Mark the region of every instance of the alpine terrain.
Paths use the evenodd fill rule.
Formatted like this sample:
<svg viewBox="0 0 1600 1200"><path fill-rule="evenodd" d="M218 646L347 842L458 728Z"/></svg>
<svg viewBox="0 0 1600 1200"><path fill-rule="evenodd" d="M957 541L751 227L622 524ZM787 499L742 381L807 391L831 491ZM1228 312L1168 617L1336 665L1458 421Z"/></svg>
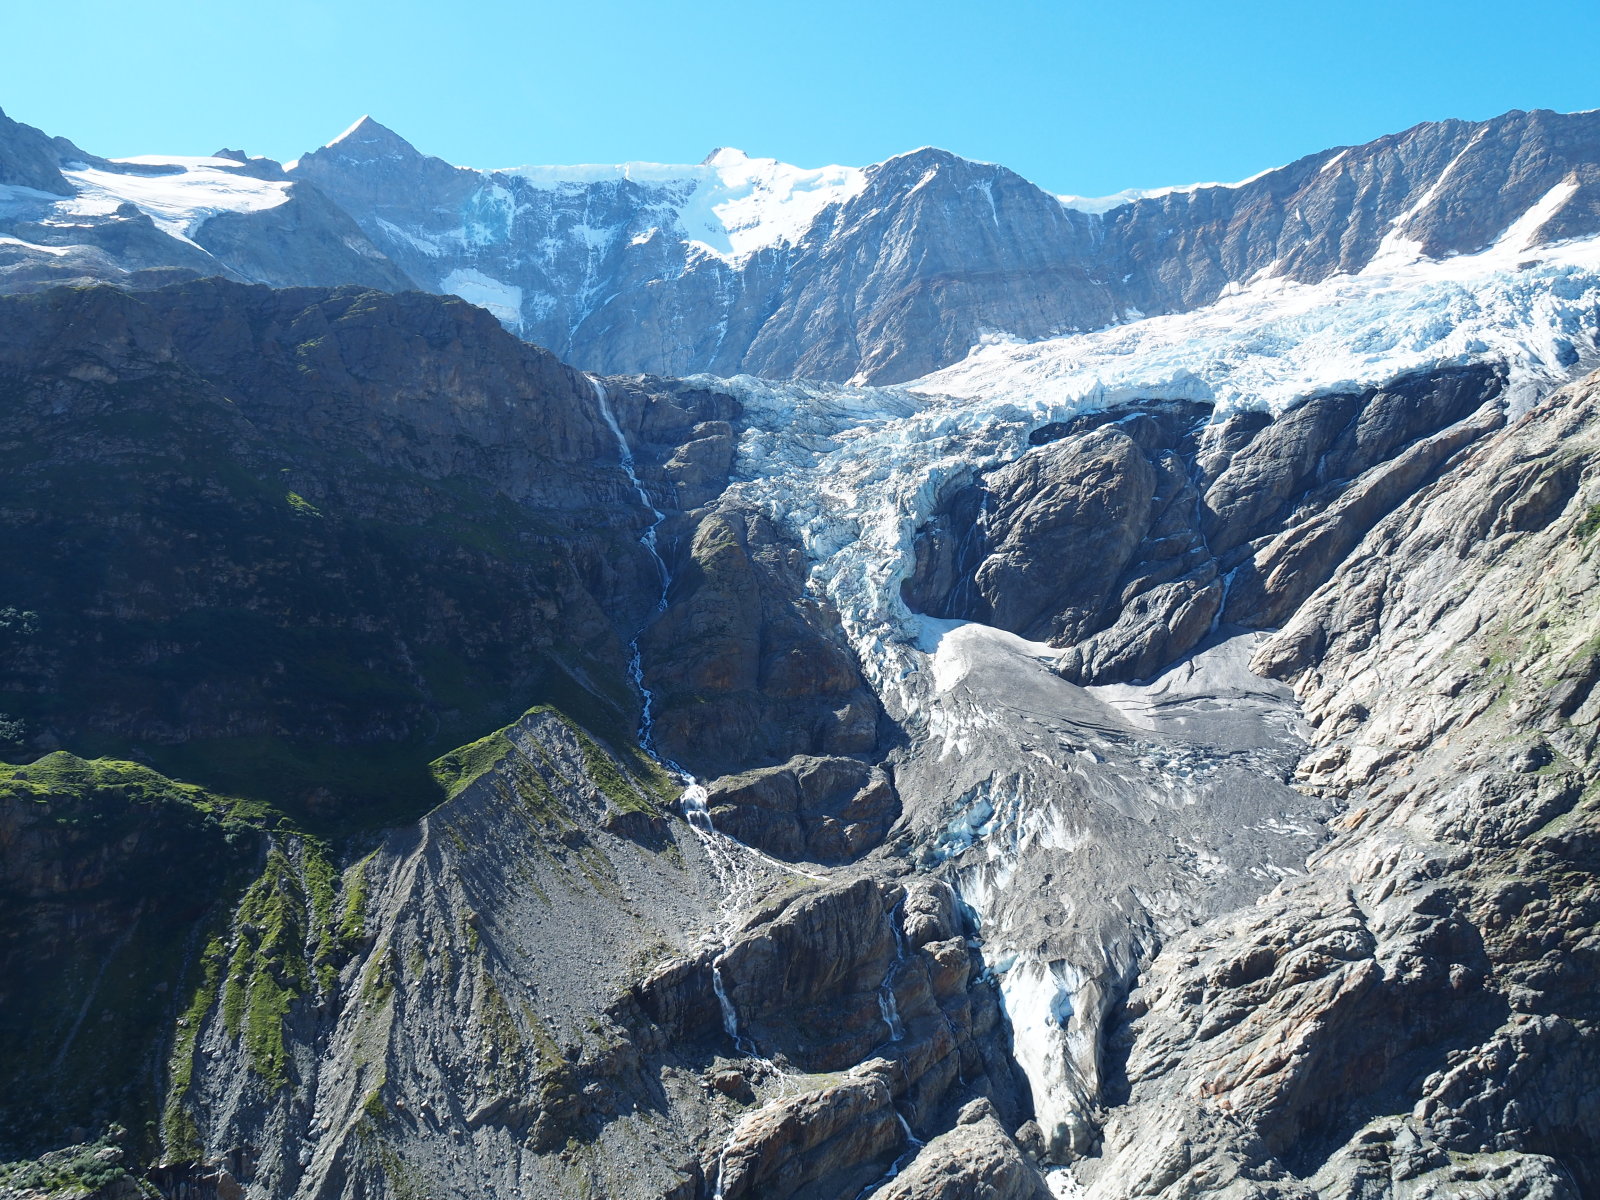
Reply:
<svg viewBox="0 0 1600 1200"><path fill-rule="evenodd" d="M1051 195L1006 169L926 147L867 167L801 168L720 148L700 163L463 168L427 156L370 117L288 165L240 153L108 160L0 115L0 1161L0 1198L190 1199L1171 1200L1598 1200L1600 1175L1600 111L1441 122L1309 156L1248 180L1093 198Z"/></svg>

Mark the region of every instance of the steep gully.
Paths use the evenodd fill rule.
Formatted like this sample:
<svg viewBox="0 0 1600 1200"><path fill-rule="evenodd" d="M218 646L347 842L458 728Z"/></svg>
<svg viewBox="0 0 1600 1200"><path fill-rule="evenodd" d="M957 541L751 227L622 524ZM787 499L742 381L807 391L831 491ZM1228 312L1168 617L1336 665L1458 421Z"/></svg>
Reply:
<svg viewBox="0 0 1600 1200"><path fill-rule="evenodd" d="M716 829L707 804L707 788L688 769L661 754L654 737L654 696L645 683L640 644L643 630L630 642L631 673L641 696L640 746L674 773L683 787L680 803L686 820L695 831L716 870L723 893L722 914L716 929L726 954L736 925L763 882L753 866L757 862L824 884L828 878L792 864L780 862ZM727 1158L768 1112L783 1112L786 1102L798 1096L803 1104L805 1081L776 1060L763 1056L752 1035L742 1031L734 1002L725 983L721 956L711 961L711 978L725 1034L739 1052L757 1063L759 1071L778 1083L761 1108L736 1124L708 1164L713 1200L723 1200L729 1180ZM619 462L653 521L639 538L658 566L663 592L652 615L658 615L667 608L671 576L659 544L659 529L668 518L653 502L636 469L633 452L613 410L605 381L591 377L600 414L617 441ZM873 997L886 1035L881 1044L886 1052L908 1041L908 1029L895 992L910 954L904 929L906 899L904 895L884 914L894 947ZM863 1200L900 1176L926 1145L897 1103L890 1109L903 1148L888 1164L884 1174L858 1191ZM1070 1185L1070 1174L1056 1172L1056 1183ZM775 1179L787 1195L796 1184Z"/></svg>
<svg viewBox="0 0 1600 1200"><path fill-rule="evenodd" d="M638 744L652 758L662 763L683 785L679 801L685 819L699 839L715 871L723 893L717 931L725 951L729 945L734 919L754 899L760 880L747 864L747 857L758 857L773 867L820 881L823 877L777 861L717 830L707 806L707 787L683 766L661 755L654 738L654 695L645 683L640 642L646 627L642 626L629 643L629 672L642 700ZM662 591L652 616L667 609L672 574L660 550L658 532L667 515L655 506L636 470L633 452L612 410L608 390L603 380L590 375L599 412L617 440L619 463L653 521L640 535L640 543L656 562ZM714 959L711 965L712 983L725 1033L737 1049L782 1079L786 1074L774 1061L763 1056L754 1041L740 1033L738 1014L726 988L721 961ZM884 1018L894 1042L904 1036L885 983ZM717 1156L714 1200L724 1200L726 1144ZM901 1116L900 1120L912 1150L920 1146ZM779 1086L779 1100L789 1091L788 1086Z"/></svg>

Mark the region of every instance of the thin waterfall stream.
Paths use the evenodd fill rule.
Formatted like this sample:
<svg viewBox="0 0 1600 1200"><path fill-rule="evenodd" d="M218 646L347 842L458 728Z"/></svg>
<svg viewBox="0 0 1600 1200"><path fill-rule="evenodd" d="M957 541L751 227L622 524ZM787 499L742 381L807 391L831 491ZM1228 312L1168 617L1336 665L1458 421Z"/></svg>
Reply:
<svg viewBox="0 0 1600 1200"><path fill-rule="evenodd" d="M707 788L691 772L659 751L654 736L654 694L645 683L640 642L650 618L629 643L629 673L641 697L641 717L637 736L640 747L679 780L683 787L679 800L684 818L697 835L718 878L723 893L716 930L725 950L730 943L733 923L740 911L752 904L761 888L762 877L753 860L812 879L822 878L769 857L716 829L707 804ZM653 521L638 539L656 562L661 590L652 617L661 614L667 607L671 575L659 546L658 530L667 515L655 506L637 473L633 453L611 406L608 389L599 377L589 376L595 391L599 412L617 441L620 464ZM725 1032L743 1054L767 1062L778 1075L788 1074L760 1054L754 1042L740 1033L737 1012L725 986L720 964L712 962L713 983Z"/></svg>
<svg viewBox="0 0 1600 1200"><path fill-rule="evenodd" d="M760 860L777 869L815 879L822 878L771 858L716 829L707 804L708 790L692 772L660 753L655 741L653 713L654 695L645 683L640 643L649 618L629 643L629 673L641 697L641 714L637 744L684 785L679 802L686 821L699 839L718 878L723 893L716 930L724 950L729 946L737 913L753 902L761 886L761 874L752 860ZM671 574L659 549L658 529L667 517L652 501L636 471L633 453L611 407L608 390L600 379L591 375L600 413L617 441L620 463L642 503L655 518L639 539L656 563L662 592L652 615L657 616L667 608ZM763 1064L779 1082L778 1096L767 1103L781 1102L796 1085L794 1073L761 1054L758 1045L740 1032L737 1011L725 985L720 963L712 959L712 981L724 1031L740 1053ZM717 1181L713 1200L721 1200L723 1193L723 1160L738 1129L737 1125L717 1157Z"/></svg>

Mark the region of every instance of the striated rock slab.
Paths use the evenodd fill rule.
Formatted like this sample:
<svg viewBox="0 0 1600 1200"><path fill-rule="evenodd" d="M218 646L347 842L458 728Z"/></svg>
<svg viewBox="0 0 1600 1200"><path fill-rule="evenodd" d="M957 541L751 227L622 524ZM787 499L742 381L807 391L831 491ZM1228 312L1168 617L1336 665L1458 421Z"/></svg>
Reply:
<svg viewBox="0 0 1600 1200"><path fill-rule="evenodd" d="M1017 1143L1005 1132L988 1102L976 1101L962 1109L956 1127L922 1146L910 1163L874 1195L878 1200L1049 1200L1051 1193L1037 1170L1025 1158Z"/></svg>
<svg viewBox="0 0 1600 1200"><path fill-rule="evenodd" d="M708 787L707 803L718 830L779 857L826 863L852 860L881 843L900 811L898 799L886 770L852 759L797 756L783 765L721 778Z"/></svg>

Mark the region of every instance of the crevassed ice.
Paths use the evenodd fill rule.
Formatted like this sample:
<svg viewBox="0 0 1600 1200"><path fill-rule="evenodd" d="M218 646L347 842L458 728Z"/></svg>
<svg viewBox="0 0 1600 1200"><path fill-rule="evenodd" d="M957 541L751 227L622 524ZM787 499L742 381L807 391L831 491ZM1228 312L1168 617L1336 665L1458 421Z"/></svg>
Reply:
<svg viewBox="0 0 1600 1200"><path fill-rule="evenodd" d="M870 676L890 703L925 661L914 645L923 629L899 598L915 534L949 490L1028 451L1028 433L1042 425L1133 399L1194 399L1213 403L1220 414L1245 408L1278 412L1305 396L1373 386L1412 371L1490 360L1507 364L1515 410L1594 362L1600 301L1600 238L1525 249L1560 196L1549 196L1482 255L1396 263L1310 285L1266 279L1203 310L1035 343L982 345L958 364L898 388L771 382L745 376L705 382L739 395L750 426L741 441L734 495L771 513L799 539L812 562L812 584L834 604Z"/></svg>

